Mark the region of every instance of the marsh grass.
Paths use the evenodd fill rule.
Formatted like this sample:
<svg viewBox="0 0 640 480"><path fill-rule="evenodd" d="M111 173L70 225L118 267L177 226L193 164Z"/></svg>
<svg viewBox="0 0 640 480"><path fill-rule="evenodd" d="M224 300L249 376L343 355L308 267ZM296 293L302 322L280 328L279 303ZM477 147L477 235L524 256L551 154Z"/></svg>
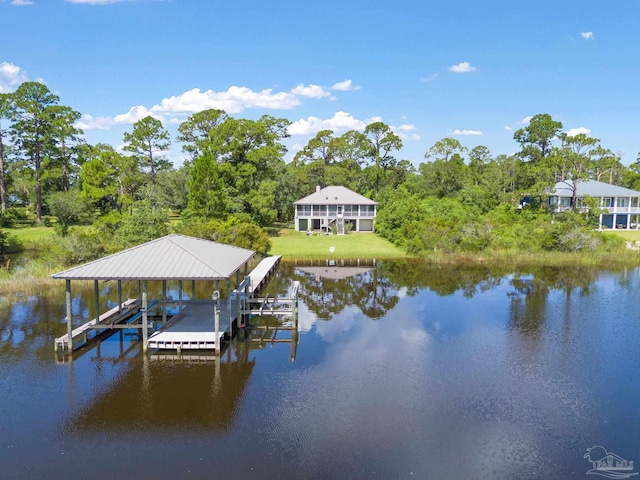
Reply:
<svg viewBox="0 0 640 480"><path fill-rule="evenodd" d="M45 288L51 288L62 285L60 280L55 280L49 275L64 268L60 265L55 264L48 262L44 262L40 260L30 260L25 262L23 266L20 266L13 270L0 269L0 296L4 297L39 294Z"/></svg>

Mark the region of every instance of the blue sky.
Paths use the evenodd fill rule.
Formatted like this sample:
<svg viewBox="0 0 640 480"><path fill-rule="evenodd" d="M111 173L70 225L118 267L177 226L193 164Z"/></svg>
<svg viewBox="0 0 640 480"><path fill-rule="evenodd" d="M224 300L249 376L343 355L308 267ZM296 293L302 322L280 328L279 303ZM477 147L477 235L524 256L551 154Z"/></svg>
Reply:
<svg viewBox="0 0 640 480"><path fill-rule="evenodd" d="M149 114L159 117L174 136L177 124L192 113L207 108L220 108L237 117L258 118L264 114L290 119L289 157L320 129L329 128L340 134L350 129L361 129L372 120L383 120L403 138L404 148L395 157L419 164L428 148L443 137L452 136L469 148L485 144L495 155L519 150L512 134L532 115L545 112L563 123L566 131L588 131L614 152L622 152L625 165L633 162L640 151L640 33L640 0L584 1L489 2L412 0L353 2L326 0L322 2L197 0L0 0L0 91L11 91L23 80L41 80L67 104L83 114L81 126L89 143L106 142L118 146L133 122ZM175 141L169 157L178 165L184 156Z"/></svg>

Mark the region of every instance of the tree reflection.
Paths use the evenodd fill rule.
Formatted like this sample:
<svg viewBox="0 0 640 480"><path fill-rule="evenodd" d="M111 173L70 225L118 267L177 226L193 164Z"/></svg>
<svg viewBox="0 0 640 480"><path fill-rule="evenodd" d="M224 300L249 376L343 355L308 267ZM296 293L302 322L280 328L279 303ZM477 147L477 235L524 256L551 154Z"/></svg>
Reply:
<svg viewBox="0 0 640 480"><path fill-rule="evenodd" d="M601 270L594 268L572 267L546 267L533 267L521 272L517 272L511 282L512 289L507 293L511 297L510 318L509 327L514 330L525 335L531 335L538 334L544 325L547 314L548 299L549 293L553 290L564 292L566 300L565 311L565 323L570 321L571 296L575 294L586 296L590 294Z"/></svg>

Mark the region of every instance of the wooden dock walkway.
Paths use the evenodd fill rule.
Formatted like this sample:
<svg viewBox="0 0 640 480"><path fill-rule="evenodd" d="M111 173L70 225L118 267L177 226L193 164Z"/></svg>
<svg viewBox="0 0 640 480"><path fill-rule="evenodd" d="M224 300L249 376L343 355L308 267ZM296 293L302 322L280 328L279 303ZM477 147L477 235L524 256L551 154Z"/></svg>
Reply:
<svg viewBox="0 0 640 480"><path fill-rule="evenodd" d="M92 338L98 335L102 331L109 329L118 328L122 328L122 322L129 320L133 311L140 307L140 301L137 299L127 299L121 306L117 306L100 315L98 319L94 318L73 330L71 335L73 348L74 350L84 345L90 340L89 335L90 331L94 333ZM69 336L66 334L55 339L54 348L56 352L61 351L68 351L69 343Z"/></svg>
<svg viewBox="0 0 640 480"><path fill-rule="evenodd" d="M253 269L249 275L251 281L249 287L248 286L250 296L252 296L259 292L265 286L267 281L275 270L281 259L280 254L275 256L270 256L264 259Z"/></svg>

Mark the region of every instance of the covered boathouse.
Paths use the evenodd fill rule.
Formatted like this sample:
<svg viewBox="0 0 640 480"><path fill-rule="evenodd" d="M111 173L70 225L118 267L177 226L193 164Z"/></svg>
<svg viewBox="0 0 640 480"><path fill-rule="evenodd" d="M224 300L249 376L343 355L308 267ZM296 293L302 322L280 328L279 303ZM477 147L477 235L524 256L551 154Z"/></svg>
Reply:
<svg viewBox="0 0 640 480"><path fill-rule="evenodd" d="M195 316L201 316L204 307L207 312L208 321L204 329L199 328L197 345L191 348L215 348L219 353L221 336L225 334L219 332L219 312L224 325L228 323L230 332L233 318L240 319L242 294L232 295L232 280L235 276L235 288L238 293L249 292L248 263L255 255L255 251L183 235L172 234L88 263L55 274L51 277L66 280L66 317L67 333L55 341L55 352L69 353L89 340L92 332L94 337L100 332L122 328L137 328L141 330L143 350L147 350L149 343L149 328L148 313L151 307L161 307L163 329L173 323L189 322L189 307L194 307ZM96 307L96 315L92 320L74 328L72 310L71 281L93 281ZM118 293L118 306L100 314L99 281L117 281ZM167 281L179 281L179 313L167 323ZM216 290L211 299L193 302L196 281L215 281ZM138 281L138 298L122 300L122 281ZM162 294L160 299L148 299L147 281L162 281ZM189 305L182 309L182 286L183 281L191 281L193 294ZM221 281L226 283L227 299L217 299ZM179 350L184 332L179 330L172 335ZM173 320L178 316L182 317L179 322ZM231 295L235 298L232 306Z"/></svg>

